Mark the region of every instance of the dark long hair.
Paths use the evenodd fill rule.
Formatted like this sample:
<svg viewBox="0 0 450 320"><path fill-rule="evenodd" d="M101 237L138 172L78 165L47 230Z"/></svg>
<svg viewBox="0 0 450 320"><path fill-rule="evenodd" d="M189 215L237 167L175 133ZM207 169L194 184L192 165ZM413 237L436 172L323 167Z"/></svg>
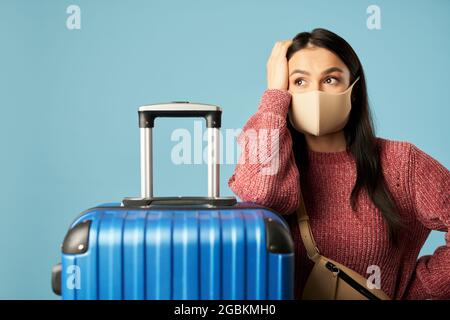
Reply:
<svg viewBox="0 0 450 320"><path fill-rule="evenodd" d="M358 57L350 45L342 38L334 33L322 28L317 28L309 32L302 32L296 35L287 51L286 58L290 59L294 53L304 48L309 44L326 49L334 53L343 61L350 71L350 84L359 76L359 81L353 86L351 99L352 106L347 124L343 129L346 141L347 151L351 153L355 159L357 170L356 181L351 193L350 202L353 211L356 211L356 200L360 191L364 189L377 208L381 211L382 215L388 226L389 238L393 244L397 244L399 229L404 227L391 193L388 188L381 169L380 156L380 151L377 144L369 105L365 78L362 66ZM293 140L293 148L297 166L302 170L306 170L308 166L308 158L306 154L306 142L304 134L299 132L287 121L288 126Z"/></svg>

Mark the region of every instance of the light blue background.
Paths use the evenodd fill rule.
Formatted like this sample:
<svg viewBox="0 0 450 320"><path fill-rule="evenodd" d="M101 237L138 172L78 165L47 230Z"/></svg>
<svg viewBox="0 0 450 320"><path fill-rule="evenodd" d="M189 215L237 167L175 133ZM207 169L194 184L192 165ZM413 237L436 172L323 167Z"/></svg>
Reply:
<svg viewBox="0 0 450 320"><path fill-rule="evenodd" d="M1 146L0 171L0 299L55 299L50 289L50 269L59 259L59 246L70 222L81 211L102 202L119 201L125 196L139 196L139 134L137 126L137 107L146 103L185 100L217 104L223 107L223 128L241 128L255 110L266 85L266 62L275 41L291 38L299 32L325 27L344 37L356 50L366 70L371 104L379 136L391 139L410 141L450 168L449 138L450 100L448 77L450 72L449 1L188 1L0 1L0 136ZM189 119L158 119L155 134L155 195L206 195L206 165L176 166L170 163L170 132L177 127L194 128ZM372 3L381 7L382 30L368 30L366 26L366 9ZM67 30L66 25L66 9L71 3L81 6L81 30ZM444 233L433 232L421 254L429 254L444 243ZM222 165L221 195L233 195L226 185L235 165Z"/></svg>

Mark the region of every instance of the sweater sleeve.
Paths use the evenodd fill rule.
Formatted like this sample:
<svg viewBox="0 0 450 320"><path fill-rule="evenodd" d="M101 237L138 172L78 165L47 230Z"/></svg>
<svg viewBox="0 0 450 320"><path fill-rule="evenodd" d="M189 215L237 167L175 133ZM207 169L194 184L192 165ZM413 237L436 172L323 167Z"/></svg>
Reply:
<svg viewBox="0 0 450 320"><path fill-rule="evenodd" d="M450 235L449 231L450 227L450 171L436 160L418 148L413 144L411 148L410 159L411 163L410 178L412 198L415 208L417 219L428 229L446 232L445 236L446 244L437 248L432 255L426 255L421 257L417 260L415 270L409 283L405 293L405 299L450 299Z"/></svg>
<svg viewBox="0 0 450 320"><path fill-rule="evenodd" d="M292 149L292 138L286 123L288 110L291 98L291 94L287 90L267 89L262 95L258 109L248 120L237 137L237 141L242 151L233 174L229 179L228 184L232 191L242 200L256 203L270 208L282 214L289 214L295 211L298 205L299 175Z"/></svg>

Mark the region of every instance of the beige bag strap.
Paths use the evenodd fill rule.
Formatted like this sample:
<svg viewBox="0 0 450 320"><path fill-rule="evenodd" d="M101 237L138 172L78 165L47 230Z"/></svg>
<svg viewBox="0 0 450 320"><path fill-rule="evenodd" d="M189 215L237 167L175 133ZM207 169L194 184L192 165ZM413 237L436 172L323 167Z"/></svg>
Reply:
<svg viewBox="0 0 450 320"><path fill-rule="evenodd" d="M296 211L300 234L304 245L306 249L308 258L315 262L321 257L320 252L317 246L312 233L311 227L309 223L309 218L307 214L301 190L300 188L299 197L299 206Z"/></svg>
<svg viewBox="0 0 450 320"><path fill-rule="evenodd" d="M300 234L304 245L306 249L308 258L313 261L316 265L320 265L324 262L331 261L338 266L339 269L342 270L355 281L365 287L366 279L362 276L354 271L336 262L321 255L314 239L305 206L303 197L301 191L299 193L299 205L296 211ZM317 295L318 292L328 292L330 297L334 297L336 300L336 293L341 300L344 297L352 299L360 299L361 292L353 290L344 290L349 286L343 287L332 287L337 284L335 281L328 278L321 272L322 268L319 268L315 274L313 279L311 279L312 273L309 277L304 290L304 296L305 298L305 293L312 294L314 298L312 299L322 299L323 297ZM387 300L391 298L379 288L375 290L370 290L374 295L380 299ZM322 288L322 291L317 289L318 287ZM356 295L354 292L360 292ZM338 290L339 294L335 291Z"/></svg>

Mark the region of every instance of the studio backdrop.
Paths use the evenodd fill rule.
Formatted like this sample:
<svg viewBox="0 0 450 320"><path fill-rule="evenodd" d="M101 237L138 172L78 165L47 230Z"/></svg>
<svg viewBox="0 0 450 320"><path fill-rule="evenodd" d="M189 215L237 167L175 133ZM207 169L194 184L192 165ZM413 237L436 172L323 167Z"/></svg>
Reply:
<svg viewBox="0 0 450 320"><path fill-rule="evenodd" d="M60 258L60 245L71 222L83 210L98 204L140 194L138 107L150 103L174 101L191 101L219 105L223 110L222 135L223 154L220 180L221 196L233 196L227 184L238 160L239 152L235 134L256 110L262 93L266 88L266 63L275 42L318 27L329 29L346 39L356 51L365 69L370 103L373 113L377 136L413 143L447 167L450 167L450 92L448 83L450 43L449 1L387 1L383 0L323 1L216 1L98 0L50 1L0 0L0 7L0 295L0 299L56 299L50 288L50 269ZM193 153L184 155L182 165L173 160L174 148L182 137L194 143L204 136L205 123L190 119L158 119L154 134L154 194L163 196L176 195L206 195L207 165ZM430 254L444 242L444 233L433 231L420 254Z"/></svg>

